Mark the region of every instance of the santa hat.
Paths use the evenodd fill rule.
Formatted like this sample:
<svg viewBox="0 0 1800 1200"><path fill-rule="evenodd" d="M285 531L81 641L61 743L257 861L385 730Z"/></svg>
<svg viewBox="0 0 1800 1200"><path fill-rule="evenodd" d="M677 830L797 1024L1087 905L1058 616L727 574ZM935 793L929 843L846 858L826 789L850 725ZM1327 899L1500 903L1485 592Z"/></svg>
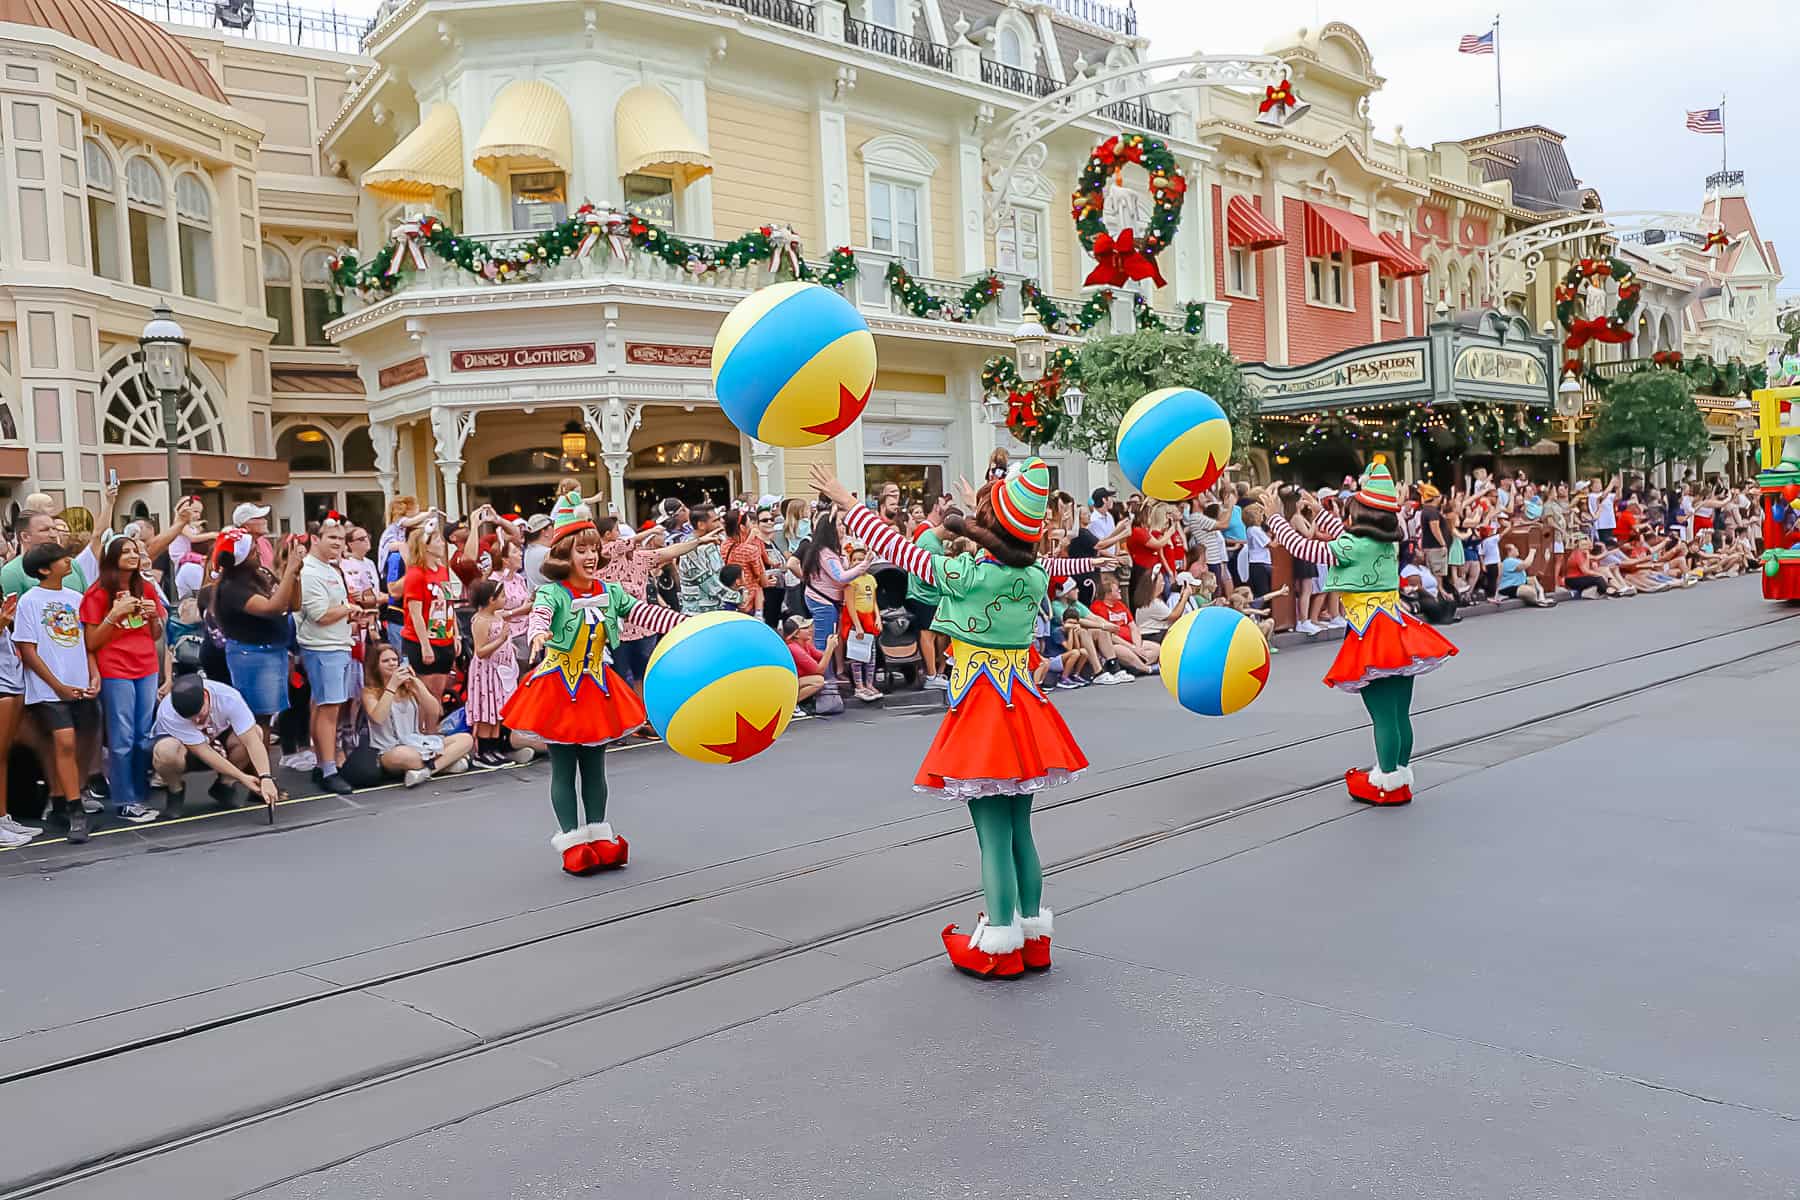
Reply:
<svg viewBox="0 0 1800 1200"><path fill-rule="evenodd" d="M1044 528L1050 487L1049 467L1041 458L1033 457L993 487L992 498L993 511L1001 527L1012 536L1023 542L1034 542L1041 536Z"/></svg>
<svg viewBox="0 0 1800 1200"><path fill-rule="evenodd" d="M578 491L572 491L559 498L551 513L553 530L552 544L585 531L595 529L590 510Z"/></svg>
<svg viewBox="0 0 1800 1200"><path fill-rule="evenodd" d="M1401 507L1401 500L1393 479L1384 462L1376 462L1363 475L1354 498L1365 506L1398 513Z"/></svg>
<svg viewBox="0 0 1800 1200"><path fill-rule="evenodd" d="M215 541L214 550L215 560L222 563L242 564L255 552L255 538L247 531L238 527L231 527L220 532Z"/></svg>

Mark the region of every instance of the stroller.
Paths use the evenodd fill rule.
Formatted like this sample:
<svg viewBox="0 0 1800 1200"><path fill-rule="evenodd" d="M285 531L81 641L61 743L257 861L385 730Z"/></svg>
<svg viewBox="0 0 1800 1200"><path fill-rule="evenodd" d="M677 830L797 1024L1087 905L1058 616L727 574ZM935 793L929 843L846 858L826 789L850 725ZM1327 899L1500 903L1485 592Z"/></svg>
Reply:
<svg viewBox="0 0 1800 1200"><path fill-rule="evenodd" d="M923 659L919 649L918 632L913 627L913 618L905 606L908 576L904 570L896 567L883 567L875 572L881 631L878 637L875 676L876 686L885 692L896 691L898 680L904 679L915 691L923 686Z"/></svg>

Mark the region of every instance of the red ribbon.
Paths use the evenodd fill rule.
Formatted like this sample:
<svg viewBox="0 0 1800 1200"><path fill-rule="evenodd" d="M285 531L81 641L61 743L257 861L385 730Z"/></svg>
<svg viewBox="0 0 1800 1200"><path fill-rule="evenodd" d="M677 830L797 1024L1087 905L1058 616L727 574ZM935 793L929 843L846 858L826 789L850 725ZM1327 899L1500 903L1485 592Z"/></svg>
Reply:
<svg viewBox="0 0 1800 1200"><path fill-rule="evenodd" d="M1166 282L1158 269L1154 259L1137 248L1133 229L1125 229L1115 238L1108 233L1102 233L1094 240L1093 253L1097 265L1084 281L1085 286L1115 286L1138 280L1152 279L1158 287L1166 286Z"/></svg>
<svg viewBox="0 0 1800 1200"><path fill-rule="evenodd" d="M1259 106L1259 113L1266 113L1278 105L1285 108L1294 106L1295 96L1289 81L1284 79L1280 84L1269 86L1265 89L1265 97Z"/></svg>
<svg viewBox="0 0 1800 1200"><path fill-rule="evenodd" d="M1607 344L1622 344L1630 341L1633 335L1622 327L1613 325L1608 317L1599 317L1591 319L1579 319L1572 322L1564 346L1570 351L1577 351L1591 341Z"/></svg>
<svg viewBox="0 0 1800 1200"><path fill-rule="evenodd" d="M1715 248L1729 245L1729 239L1723 230L1715 230L1706 235L1702 248L1702 252L1707 252Z"/></svg>

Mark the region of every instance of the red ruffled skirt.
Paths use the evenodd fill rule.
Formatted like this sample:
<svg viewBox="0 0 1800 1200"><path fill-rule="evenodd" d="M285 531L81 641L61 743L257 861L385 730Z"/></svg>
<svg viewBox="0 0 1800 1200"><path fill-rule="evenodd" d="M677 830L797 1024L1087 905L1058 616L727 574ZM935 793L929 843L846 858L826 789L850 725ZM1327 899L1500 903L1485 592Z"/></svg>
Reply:
<svg viewBox="0 0 1800 1200"><path fill-rule="evenodd" d="M510 729L531 733L553 744L596 745L618 739L646 722L646 711L639 696L608 666L604 667L607 688L603 689L591 674L579 674L572 694L562 672L554 669L534 675L523 681L501 710L501 724Z"/></svg>
<svg viewBox="0 0 1800 1200"><path fill-rule="evenodd" d="M989 679L975 680L944 719L914 781L914 788L964 798L981 795L1017 795L1072 780L1089 762L1053 704L1016 681L1011 688L1011 703Z"/></svg>
<svg viewBox="0 0 1800 1200"><path fill-rule="evenodd" d="M1405 613L1398 616L1384 610L1375 614L1361 634L1353 626L1348 629L1340 650L1324 679L1326 686L1356 692L1373 680L1381 678L1420 675L1434 670L1458 653L1458 649L1433 627Z"/></svg>

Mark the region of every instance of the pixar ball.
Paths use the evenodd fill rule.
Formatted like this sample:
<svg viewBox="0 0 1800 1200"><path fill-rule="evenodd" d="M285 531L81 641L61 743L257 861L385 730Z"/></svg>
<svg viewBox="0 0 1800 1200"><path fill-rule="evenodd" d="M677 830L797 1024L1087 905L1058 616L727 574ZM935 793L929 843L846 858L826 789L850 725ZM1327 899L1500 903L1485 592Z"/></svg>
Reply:
<svg viewBox="0 0 1800 1200"><path fill-rule="evenodd" d="M799 448L822 444L846 430L859 417L870 399L876 372L875 341L859 311L838 292L818 284L796 281L767 286L740 301L721 324L712 352L714 390L725 414L744 435L778 447Z"/></svg>
<svg viewBox="0 0 1800 1200"><path fill-rule="evenodd" d="M1199 715L1215 717L1229 715L1246 707L1259 696L1267 683L1271 662L1268 644L1252 620L1228 607L1206 607L1181 616L1166 632L1161 658L1161 678L1173 698L1183 707Z"/></svg>
<svg viewBox="0 0 1800 1200"><path fill-rule="evenodd" d="M1116 438L1116 458L1121 469L1134 488L1155 499L1173 502L1194 499L1213 486L1232 455L1231 423L1220 405L1206 394L1192 388L1176 387L1152 391L1133 404L1121 421Z"/></svg>
<svg viewBox="0 0 1800 1200"><path fill-rule="evenodd" d="M686 620L663 637L650 659L643 680L643 698L650 721L673 750L694 761L711 764L740 762L770 747L786 728L798 699L798 677L791 655L778 633L761 620L737 612L716 612Z"/></svg>

